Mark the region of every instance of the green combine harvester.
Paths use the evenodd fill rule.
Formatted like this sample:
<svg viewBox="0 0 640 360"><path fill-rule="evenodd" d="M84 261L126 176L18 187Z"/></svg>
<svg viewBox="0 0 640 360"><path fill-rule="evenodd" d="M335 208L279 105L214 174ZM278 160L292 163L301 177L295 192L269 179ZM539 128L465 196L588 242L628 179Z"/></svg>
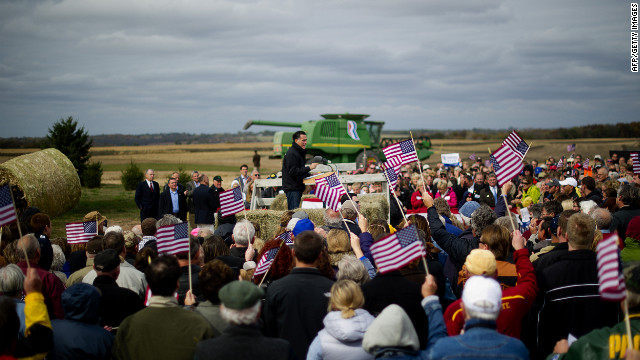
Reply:
<svg viewBox="0 0 640 360"><path fill-rule="evenodd" d="M278 126L298 128L305 132L308 138L307 147L307 154L309 158L318 155L323 157L334 163L347 163L354 162L362 166L372 162L386 161L381 148L406 139L409 137L395 138L381 138L384 121L369 121L365 120L370 115L362 114L346 114L322 114L323 120L310 120L299 123L257 120L250 120L244 125L245 130L254 125ZM283 158L292 143L293 131L279 131L274 134L273 147L273 153L269 158ZM418 156L422 162L434 153L429 150L432 146L429 138L425 136L414 137Z"/></svg>

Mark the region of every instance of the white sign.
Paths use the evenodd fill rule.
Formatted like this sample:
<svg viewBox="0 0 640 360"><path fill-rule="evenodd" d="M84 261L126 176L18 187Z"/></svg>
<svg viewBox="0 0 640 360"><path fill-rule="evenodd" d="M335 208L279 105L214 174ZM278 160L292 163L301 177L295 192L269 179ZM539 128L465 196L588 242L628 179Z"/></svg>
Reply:
<svg viewBox="0 0 640 360"><path fill-rule="evenodd" d="M460 164L460 157L459 153L452 153L450 154L441 154L441 159L442 163L446 166L459 166Z"/></svg>

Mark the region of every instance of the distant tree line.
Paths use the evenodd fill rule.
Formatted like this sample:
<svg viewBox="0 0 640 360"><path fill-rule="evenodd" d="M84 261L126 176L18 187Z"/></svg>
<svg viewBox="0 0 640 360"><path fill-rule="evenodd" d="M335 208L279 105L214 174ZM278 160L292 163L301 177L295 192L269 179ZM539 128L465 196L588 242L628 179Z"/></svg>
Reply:
<svg viewBox="0 0 640 360"><path fill-rule="evenodd" d="M427 135L433 139L445 139L493 140L505 138L512 130L517 130L524 139L563 139L586 138L640 138L640 122L630 122L632 123L598 124L567 128L545 129L508 129L496 130L475 128L467 130L433 130L427 129L413 130L413 136ZM265 141L265 137L269 138L274 135L274 130L265 130L260 132L239 131L235 133L201 134L175 133L130 135L117 134L89 136L94 146L131 146L177 144L208 144L230 142L236 143ZM10 138L0 138L0 148L41 148L46 138L26 137L12 137ZM401 131L383 130L385 136L390 136L396 134L407 134L407 130Z"/></svg>

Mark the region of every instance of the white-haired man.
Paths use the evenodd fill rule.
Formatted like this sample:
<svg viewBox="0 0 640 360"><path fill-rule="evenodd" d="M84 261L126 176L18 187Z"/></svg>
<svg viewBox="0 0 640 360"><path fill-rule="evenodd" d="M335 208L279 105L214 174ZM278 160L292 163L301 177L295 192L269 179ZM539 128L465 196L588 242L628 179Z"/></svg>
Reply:
<svg viewBox="0 0 640 360"><path fill-rule="evenodd" d="M253 225L247 220L243 220L235 224L233 231L232 237L234 244L229 251L231 255L242 259L246 259L246 253L249 248L249 246L253 241L255 237L255 229ZM255 251L254 252L251 257L254 262L256 256Z"/></svg>
<svg viewBox="0 0 640 360"><path fill-rule="evenodd" d="M224 359L294 359L295 357L289 342L283 339L270 338L263 336L258 324L260 317L261 299L265 293L253 283L246 281L233 281L220 289L219 296L221 302L220 309L220 316L229 324L219 337L202 341L197 345L195 359L209 359L212 354Z"/></svg>

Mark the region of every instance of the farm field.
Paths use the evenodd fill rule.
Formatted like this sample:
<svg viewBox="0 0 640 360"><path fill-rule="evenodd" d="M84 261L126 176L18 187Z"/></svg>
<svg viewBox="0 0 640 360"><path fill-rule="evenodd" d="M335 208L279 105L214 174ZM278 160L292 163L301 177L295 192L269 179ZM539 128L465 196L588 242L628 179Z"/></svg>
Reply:
<svg viewBox="0 0 640 360"><path fill-rule="evenodd" d="M102 182L104 186L99 189L84 189L79 205L69 212L54 219L54 236L64 236L64 223L79 220L89 211L98 210L110 219L109 224L118 224L127 229L138 221L138 211L133 200L133 191L125 191L120 185L120 172L133 160L142 170L150 167L156 169L156 180L163 186L169 174L180 167L189 173L195 169L210 176L220 175L223 179L223 187L228 188L232 180L238 176L240 164L248 164L250 171L253 167L252 160L253 150L258 150L261 157L261 173L264 177L281 169L281 159L268 159L272 146L270 142L258 142L254 143L239 143L209 144L96 147L92 148L92 161L101 161L104 169ZM640 149L639 139L571 139L533 141L531 149L527 155L526 160L536 159L541 161L552 155L556 157L571 154L566 153L566 148L569 143L576 143L576 154L582 154L584 158L592 158L596 153L607 157L609 150ZM440 161L440 153L459 153L463 161L471 161L467 158L473 153L485 159L488 157L488 149L495 150L499 145L499 141L494 140L486 141L450 139L434 140L432 150L436 153L425 162L433 166ZM20 155L39 150L37 149L0 149L0 163Z"/></svg>

